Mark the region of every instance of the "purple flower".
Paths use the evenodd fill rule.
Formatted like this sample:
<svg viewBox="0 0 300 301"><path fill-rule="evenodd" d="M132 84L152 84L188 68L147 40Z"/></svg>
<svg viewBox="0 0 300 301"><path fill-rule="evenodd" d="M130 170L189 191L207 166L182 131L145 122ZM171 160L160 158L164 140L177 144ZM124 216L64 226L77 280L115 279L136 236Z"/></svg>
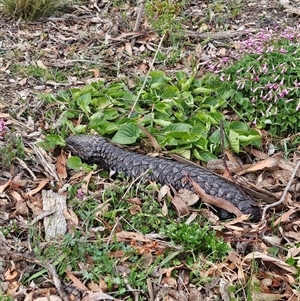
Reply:
<svg viewBox="0 0 300 301"><path fill-rule="evenodd" d="M84 193L80 187L77 192L77 196L79 199L83 199L84 197Z"/></svg>
<svg viewBox="0 0 300 301"><path fill-rule="evenodd" d="M287 52L282 46L279 51L281 53L286 53Z"/></svg>
<svg viewBox="0 0 300 301"><path fill-rule="evenodd" d="M279 93L280 97L284 97L288 95L288 92L286 88L284 89Z"/></svg>
<svg viewBox="0 0 300 301"><path fill-rule="evenodd" d="M228 57L225 57L221 58L221 63L223 63L223 64L227 62L229 59Z"/></svg>

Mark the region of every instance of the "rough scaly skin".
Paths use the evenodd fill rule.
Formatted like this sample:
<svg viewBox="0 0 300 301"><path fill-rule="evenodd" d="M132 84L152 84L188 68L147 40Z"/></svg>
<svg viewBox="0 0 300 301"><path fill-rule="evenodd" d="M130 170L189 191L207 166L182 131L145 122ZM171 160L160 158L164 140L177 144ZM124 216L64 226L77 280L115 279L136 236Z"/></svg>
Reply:
<svg viewBox="0 0 300 301"><path fill-rule="evenodd" d="M130 177L135 178L144 173L146 177L152 181L173 186L177 190L184 188L194 191L192 185L187 178L187 174L207 192L205 193L223 198L238 208L245 214L251 214L253 222L260 220L260 208L247 196L241 192L238 188L221 177L201 167L197 167L179 163L174 161L146 156L123 150L110 143L104 138L97 136L79 135L77 136L66 138L66 144L68 148L74 155L79 156L84 162L98 164L101 168L119 173L121 172ZM219 217L223 219L231 218L232 214L222 209L217 209Z"/></svg>

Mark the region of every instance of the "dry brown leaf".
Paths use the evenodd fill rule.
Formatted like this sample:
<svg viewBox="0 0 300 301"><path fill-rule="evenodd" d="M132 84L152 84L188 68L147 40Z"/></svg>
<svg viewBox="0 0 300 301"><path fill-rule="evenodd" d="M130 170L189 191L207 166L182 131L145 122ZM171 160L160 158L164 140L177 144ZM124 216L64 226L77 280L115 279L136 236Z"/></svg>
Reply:
<svg viewBox="0 0 300 301"><path fill-rule="evenodd" d="M130 210L130 214L133 215L135 215L141 213L142 211L141 207L138 205L134 205L132 206L131 206L129 210Z"/></svg>
<svg viewBox="0 0 300 301"><path fill-rule="evenodd" d="M119 242L120 241L129 241L133 240L143 242L147 242L151 240L147 239L146 239L144 235L139 234L135 232L122 231L117 233L116 232L116 236Z"/></svg>
<svg viewBox="0 0 300 301"><path fill-rule="evenodd" d="M102 292L104 292L104 293L108 291L108 286L106 282L100 277L99 281L99 285Z"/></svg>
<svg viewBox="0 0 300 301"><path fill-rule="evenodd" d="M253 292L252 297L253 295L252 301L276 301L281 300L286 297L289 297L289 294L270 294L258 292L257 293L254 289Z"/></svg>
<svg viewBox="0 0 300 301"><path fill-rule="evenodd" d="M223 209L231 213L233 213L238 217L242 216L243 214L240 210L229 202L224 199L207 194L200 186L200 185L196 183L193 179L188 176L189 179L192 184L195 191L199 196L204 203Z"/></svg>
<svg viewBox="0 0 300 301"><path fill-rule="evenodd" d="M125 256L125 252L121 250L117 250L119 251L109 252L109 256L113 258L123 258Z"/></svg>
<svg viewBox="0 0 300 301"><path fill-rule="evenodd" d="M56 168L57 174L60 180L66 179L67 175L66 164L66 156L62 151L61 153L57 158L56 164Z"/></svg>
<svg viewBox="0 0 300 301"><path fill-rule="evenodd" d="M28 181L23 179L22 177L23 175L24 174L20 173L18 175L14 177L11 183L10 187L13 191L14 190L21 188L26 187L28 183Z"/></svg>
<svg viewBox="0 0 300 301"><path fill-rule="evenodd" d="M128 54L132 55L133 54L132 49L131 43L127 42L125 44L125 49Z"/></svg>
<svg viewBox="0 0 300 301"><path fill-rule="evenodd" d="M278 164L281 158L281 154L277 155L274 156L263 160L258 162L258 163L253 164L252 166L240 172L237 173L240 175L248 172L252 172L267 169L271 169L275 167L278 167Z"/></svg>
<svg viewBox="0 0 300 301"><path fill-rule="evenodd" d="M288 248L287 258L292 257L294 258L295 257L298 255L299 255L300 251L300 247L293 246L293 248L292 246L289 250Z"/></svg>
<svg viewBox="0 0 300 301"><path fill-rule="evenodd" d="M243 265L244 264L248 266L250 261L251 262L254 259L259 259L265 262L270 262L274 265L283 270L289 273L294 274L297 272L296 268L293 267L281 260L262 253L257 251L250 253L244 257L243 261Z"/></svg>
<svg viewBox="0 0 300 301"><path fill-rule="evenodd" d="M156 151L161 152L162 150L160 145L156 139L144 126L138 124L138 126L143 132L147 137L150 143L150 144Z"/></svg>
<svg viewBox="0 0 300 301"><path fill-rule="evenodd" d="M235 49L238 50L241 48L241 43L239 42L233 42L233 44L232 44Z"/></svg>
<svg viewBox="0 0 300 301"><path fill-rule="evenodd" d="M298 232L294 231L285 231L284 234L285 237L292 238L297 242L299 242L300 240L300 233L297 231Z"/></svg>
<svg viewBox="0 0 300 301"><path fill-rule="evenodd" d="M168 214L168 207L164 198L166 197L164 196L169 196L171 199L172 197L170 193L170 187L168 185L164 185L159 189L158 194L158 200L159 202L163 202L163 206L162 207L161 212L163 216L167 216Z"/></svg>
<svg viewBox="0 0 300 301"><path fill-rule="evenodd" d="M199 201L199 196L192 191L187 189L181 189L178 191L178 195L186 205L191 206L195 204Z"/></svg>
<svg viewBox="0 0 300 301"><path fill-rule="evenodd" d="M189 214L190 212L188 205L184 202L178 194L176 194L173 198L172 196L171 202L174 206L176 210L180 216L185 216Z"/></svg>
<svg viewBox="0 0 300 301"><path fill-rule="evenodd" d="M93 292L102 292L98 284L92 281L87 283L87 287Z"/></svg>
<svg viewBox="0 0 300 301"><path fill-rule="evenodd" d="M27 205L25 201L26 200L20 199L16 204L16 208L14 214L14 215L17 214L23 216L28 216L29 214L29 210ZM16 194L18 193L13 193Z"/></svg>
<svg viewBox="0 0 300 301"><path fill-rule="evenodd" d="M83 194L87 194L88 190L89 183L92 176L94 172L91 172L83 178L81 187L83 192L85 193Z"/></svg>
<svg viewBox="0 0 300 301"><path fill-rule="evenodd" d="M43 189L50 181L49 179L42 179L44 180L40 180L39 183L38 187L34 188L36 189L30 190L27 194L27 195L32 196L34 195Z"/></svg>
<svg viewBox="0 0 300 301"><path fill-rule="evenodd" d="M78 289L84 291L88 291L88 289L73 273L69 271L66 271L66 273L68 277Z"/></svg>
<svg viewBox="0 0 300 301"><path fill-rule="evenodd" d="M140 198L136 197L133 197L129 199L128 202L136 205L141 206L142 204L142 202Z"/></svg>
<svg viewBox="0 0 300 301"><path fill-rule="evenodd" d="M81 301L91 301L108 300L115 300L115 298L107 294L100 292L87 292L87 294L83 299L82 297Z"/></svg>
<svg viewBox="0 0 300 301"><path fill-rule="evenodd" d="M19 276L19 272L15 269L15 266L10 266L4 274L4 279L7 281L11 281L13 280Z"/></svg>
<svg viewBox="0 0 300 301"><path fill-rule="evenodd" d="M198 214L197 212L192 212L192 213L186 221L185 223L188 225L190 224L197 218Z"/></svg>
<svg viewBox="0 0 300 301"><path fill-rule="evenodd" d="M179 268L183 266L184 265L180 265L178 266L174 266L169 268L165 268L161 269L161 274L163 275L165 274L167 278L171 277L171 275L173 271L174 270Z"/></svg>
<svg viewBox="0 0 300 301"><path fill-rule="evenodd" d="M74 232L72 231L77 228L79 224L79 220L75 212L70 208L71 209L66 209L63 211L65 218L67 222L67 224L68 232L70 233Z"/></svg>
<svg viewBox="0 0 300 301"><path fill-rule="evenodd" d="M21 195L16 191L11 191L9 194L18 202L22 202L24 201Z"/></svg>
<svg viewBox="0 0 300 301"><path fill-rule="evenodd" d="M300 208L293 208L291 209L290 209L286 212L285 212L282 214L281 215L274 223L274 227L275 227L282 223L285 223L290 220L290 216L296 212L298 212L300 209Z"/></svg>
<svg viewBox="0 0 300 301"><path fill-rule="evenodd" d="M23 79L19 81L19 85L24 86L27 82L28 79L27 78L23 78Z"/></svg>
<svg viewBox="0 0 300 301"><path fill-rule="evenodd" d="M163 285L169 287L175 288L177 287L177 283L176 279L175 279L171 277L163 277L161 283Z"/></svg>

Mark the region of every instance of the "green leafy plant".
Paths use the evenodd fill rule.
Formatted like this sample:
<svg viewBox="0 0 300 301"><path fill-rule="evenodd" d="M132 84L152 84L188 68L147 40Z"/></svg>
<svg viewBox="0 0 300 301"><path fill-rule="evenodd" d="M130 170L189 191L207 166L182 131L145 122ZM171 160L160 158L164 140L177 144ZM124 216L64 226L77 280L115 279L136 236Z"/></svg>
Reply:
<svg viewBox="0 0 300 301"><path fill-rule="evenodd" d="M219 93L225 92L229 93L228 102L228 106L232 108L241 119L250 122L258 128L267 128L272 135L286 136L299 132L300 116L300 101L299 61L300 57L299 42L300 31L296 29L288 28L279 32L272 33L263 31L244 42L243 47L241 51L243 55L234 63L230 66L222 69L214 69L215 73L211 78L211 88L219 89Z"/></svg>
<svg viewBox="0 0 300 301"><path fill-rule="evenodd" d="M42 0L44 1L36 0L0 0L0 2L3 6L3 10L6 14L14 16L16 18L20 18L26 21L33 21L39 18L43 18L49 16L64 6L67 2L63 0Z"/></svg>
<svg viewBox="0 0 300 301"><path fill-rule="evenodd" d="M141 88L140 82L130 91L124 83L115 83L107 84L103 82L93 83L81 89L71 89L69 94L64 93L57 97L49 95L42 96L48 102L59 102L65 108L57 123L65 127L60 127L61 132L67 132L71 130L74 134L78 134L93 131L112 139L112 141L121 144L131 144L146 137L140 126L142 126L152 135L156 138L161 147L170 152L179 154L187 158L193 157L207 162L221 153L219 124L223 120L226 136L225 145L238 153L244 145L253 145L259 147L260 143L260 134L243 122L229 122L224 119L222 109L230 95L227 90L221 91L216 88L208 88L208 84L204 80L186 76L183 72L178 72L174 78L167 77L162 71L154 71L150 73L150 78L142 92L139 100L133 108L138 93ZM46 146L52 147L63 144L61 137L55 134L56 130L53 127L53 134L46 137ZM80 117L82 122L74 126L73 121Z"/></svg>
<svg viewBox="0 0 300 301"><path fill-rule="evenodd" d="M169 32L173 34L178 32L181 28L181 22L179 21L179 17L188 1L186 0L177 0L173 1L169 0L147 0L145 5L145 9L146 15L152 28L157 31L165 33Z"/></svg>
<svg viewBox="0 0 300 301"><path fill-rule="evenodd" d="M217 237L215 232L210 230L210 228L207 224L201 226L197 223L193 223L188 225L185 223L170 223L163 232L166 235L171 239L173 243L183 246L184 250L191 252L196 255L200 252L204 254L213 260L220 260L226 255L230 248L223 240Z"/></svg>
<svg viewBox="0 0 300 301"><path fill-rule="evenodd" d="M240 14L242 6L242 1L238 0L216 0L218 1L213 1L208 5L208 9L211 21L212 20L213 20L218 23L221 23L225 21L230 18L234 19Z"/></svg>

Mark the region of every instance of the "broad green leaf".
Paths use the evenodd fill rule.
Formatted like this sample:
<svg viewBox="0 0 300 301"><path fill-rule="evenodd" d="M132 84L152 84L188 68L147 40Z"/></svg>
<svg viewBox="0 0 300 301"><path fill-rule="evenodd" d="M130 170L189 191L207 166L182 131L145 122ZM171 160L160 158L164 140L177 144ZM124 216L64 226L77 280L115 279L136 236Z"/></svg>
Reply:
<svg viewBox="0 0 300 301"><path fill-rule="evenodd" d="M67 166L68 168L77 170L81 168L83 164L81 159L80 158L76 156L74 156L70 157L67 161Z"/></svg>
<svg viewBox="0 0 300 301"><path fill-rule="evenodd" d="M240 149L239 138L239 134L232 130L230 130L229 133L228 138L230 147L235 153L239 153Z"/></svg>
<svg viewBox="0 0 300 301"><path fill-rule="evenodd" d="M194 157L199 160L206 162L210 162L209 161L217 159L218 158L211 153L207 151L199 151L196 149L194 149L193 152Z"/></svg>
<svg viewBox="0 0 300 301"><path fill-rule="evenodd" d="M178 148L180 149L175 149L169 152L170 153L180 155L182 157L190 160L191 158L191 150L189 149L182 149Z"/></svg>
<svg viewBox="0 0 300 301"><path fill-rule="evenodd" d="M171 124L164 129L164 133L181 132L190 132L192 128L193 127L189 124L185 123L174 123L176 124Z"/></svg>
<svg viewBox="0 0 300 301"><path fill-rule="evenodd" d="M90 130L91 129L95 129L101 133L102 134L110 134L116 132L118 129L117 125L113 122L110 122L106 120L102 119L96 119L92 121L91 121L89 125Z"/></svg>
<svg viewBox="0 0 300 301"><path fill-rule="evenodd" d="M71 156L67 161L67 167L71 169L78 170L82 169L88 172L92 171L93 169L90 165L87 164L82 162L82 161L79 157L75 156ZM94 165L94 169L96 168L96 165Z"/></svg>
<svg viewBox="0 0 300 301"><path fill-rule="evenodd" d="M110 108L112 109L108 109L103 112L103 118L107 120L115 120L119 115L118 111L116 110L118 109Z"/></svg>
<svg viewBox="0 0 300 301"><path fill-rule="evenodd" d="M159 78L163 78L165 75L166 74L162 71L158 70L154 70L149 73L151 74L149 74L152 79Z"/></svg>
<svg viewBox="0 0 300 301"><path fill-rule="evenodd" d="M81 134L86 132L87 125L83 124L84 125L76 125L74 128L75 133L77 134Z"/></svg>
<svg viewBox="0 0 300 301"><path fill-rule="evenodd" d="M65 146L65 142L62 138L61 136L54 134L50 134L45 137L45 141L43 142L43 146L47 145L47 149L53 149L57 146Z"/></svg>
<svg viewBox="0 0 300 301"><path fill-rule="evenodd" d="M245 132L249 131L249 127L247 123L242 122L238 121L232 121L230 124L230 129L231 129L237 132L245 131Z"/></svg>
<svg viewBox="0 0 300 301"><path fill-rule="evenodd" d="M104 109L110 105L111 103L111 102L107 97L103 96L98 96L100 97L94 97L91 102L92 105L96 107L96 108L100 110L100 109Z"/></svg>
<svg viewBox="0 0 300 301"><path fill-rule="evenodd" d="M163 93L161 94L161 98L164 99L172 98L178 96L179 92L179 89L177 87L170 85L168 85L165 89Z"/></svg>
<svg viewBox="0 0 300 301"><path fill-rule="evenodd" d="M166 139L170 138L171 137L175 139L176 139L178 145L185 145L188 143L192 143L196 142L199 138L199 135L193 134L189 132L169 132L165 134Z"/></svg>
<svg viewBox="0 0 300 301"><path fill-rule="evenodd" d="M166 127L170 125L171 124L173 123L170 121L169 121L162 119L154 119L155 124L158 125L163 126L161 127Z"/></svg>
<svg viewBox="0 0 300 301"><path fill-rule="evenodd" d="M207 151L208 141L208 140L203 137L199 137L201 138L199 139L195 142L193 143L194 145L195 146L201 149L202 150L203 150Z"/></svg>
<svg viewBox="0 0 300 301"><path fill-rule="evenodd" d="M84 94L78 97L77 102L77 104L86 115L87 116L89 116L91 113L90 105L91 101L91 92Z"/></svg>
<svg viewBox="0 0 300 301"><path fill-rule="evenodd" d="M194 80L194 76L191 77L186 80L188 81L185 81L185 82L181 84L181 89L182 91L186 91L190 89L191 85L192 84Z"/></svg>
<svg viewBox="0 0 300 301"><path fill-rule="evenodd" d="M112 141L121 144L131 144L136 142L136 141L139 137L141 133L141 131L137 125L130 123L128 124L124 124L117 132L112 139Z"/></svg>
<svg viewBox="0 0 300 301"><path fill-rule="evenodd" d="M168 114L167 111L171 109L172 106L171 103L167 102L160 101L162 102L157 103L154 105L154 109L159 112L166 114Z"/></svg>
<svg viewBox="0 0 300 301"><path fill-rule="evenodd" d="M209 138L209 141L214 144L220 144L221 139L220 138L220 130L217 130L211 134Z"/></svg>
<svg viewBox="0 0 300 301"><path fill-rule="evenodd" d="M196 89L192 91L197 94L201 93L205 94L209 94L215 91L212 89L202 87L198 87L200 88L196 88Z"/></svg>

